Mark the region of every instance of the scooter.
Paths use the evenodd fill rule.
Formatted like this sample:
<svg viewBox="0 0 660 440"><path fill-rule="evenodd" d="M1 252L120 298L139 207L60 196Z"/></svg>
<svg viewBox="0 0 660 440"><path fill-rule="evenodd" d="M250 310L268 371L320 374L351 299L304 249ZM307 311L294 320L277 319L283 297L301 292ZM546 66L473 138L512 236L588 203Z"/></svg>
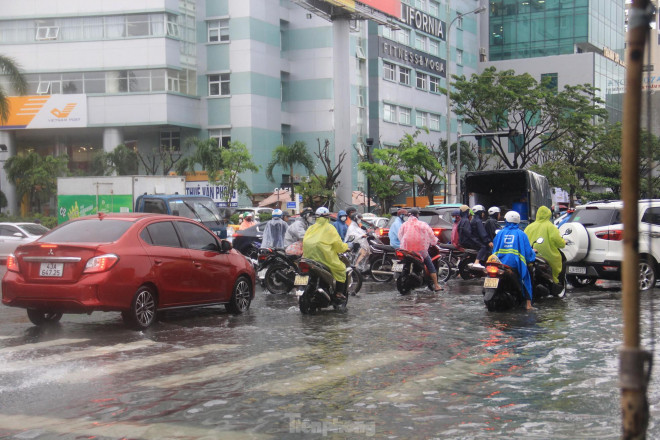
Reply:
<svg viewBox="0 0 660 440"><path fill-rule="evenodd" d="M398 262L393 264L392 268L393 272L398 273L396 283L397 289L401 295L408 295L412 290L426 285L431 290L433 290L433 283L429 272L421 255L417 252L398 249L394 252ZM436 245L430 245L428 251L437 273L439 263L441 256L440 248Z"/></svg>
<svg viewBox="0 0 660 440"><path fill-rule="evenodd" d="M305 258L301 258L298 264L300 272L295 278L294 285L303 289L299 297L299 308L302 314L314 314L317 310L331 306L336 310L345 310L347 305L349 295L354 274L360 274L350 264L349 257L346 252L338 255L340 259L346 266L346 281L349 285L344 299L338 299L336 296L336 282L329 268L325 265L317 261Z"/></svg>
<svg viewBox="0 0 660 440"><path fill-rule="evenodd" d="M295 277L299 273L297 263L301 256L286 254L285 249L269 248L261 248L259 251L259 266L258 275L264 287L273 294L286 294L293 289Z"/></svg>
<svg viewBox="0 0 660 440"><path fill-rule="evenodd" d="M495 255L491 255L486 263L485 269L481 269L485 275L483 290L484 303L489 311L505 311L522 306L526 301L518 272L513 268L502 263ZM565 259L562 254L562 270L559 284L553 282L551 265L542 257L538 255L530 268L532 279L533 296L534 300L550 296L560 298L564 297L566 292L565 281ZM539 238L535 243L542 243L544 238Z"/></svg>

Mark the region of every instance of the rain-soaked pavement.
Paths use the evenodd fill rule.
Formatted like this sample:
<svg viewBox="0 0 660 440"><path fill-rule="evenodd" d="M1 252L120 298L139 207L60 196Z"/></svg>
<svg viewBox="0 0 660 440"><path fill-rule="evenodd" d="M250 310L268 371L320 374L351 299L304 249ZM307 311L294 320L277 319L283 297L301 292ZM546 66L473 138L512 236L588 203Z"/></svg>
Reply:
<svg viewBox="0 0 660 440"><path fill-rule="evenodd" d="M566 299L541 302L534 312L488 313L482 303L480 281L451 280L446 291L438 295L422 290L402 298L391 285L367 283L358 297L351 297L346 314L329 311L313 316L301 316L294 296L268 296L260 288L248 314L232 317L219 307L169 313L164 320L144 333L125 329L118 314L65 315L60 325L42 329L31 326L23 310L0 307L0 439L240 439L244 438L431 439L612 439L620 437L618 358L622 327L618 287L571 291ZM648 438L660 438L658 381L652 380L649 392L651 419ZM642 294L645 346L649 346L651 293Z"/></svg>

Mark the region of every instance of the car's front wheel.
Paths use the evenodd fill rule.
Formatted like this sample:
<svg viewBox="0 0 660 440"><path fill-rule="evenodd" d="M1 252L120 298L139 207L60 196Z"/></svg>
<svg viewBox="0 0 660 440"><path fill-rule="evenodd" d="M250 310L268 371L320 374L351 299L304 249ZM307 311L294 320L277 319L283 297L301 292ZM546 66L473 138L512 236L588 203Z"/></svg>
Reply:
<svg viewBox="0 0 660 440"><path fill-rule="evenodd" d="M641 258L639 264L639 290L644 291L649 290L655 286L656 280L655 266L653 261L645 258Z"/></svg>
<svg viewBox="0 0 660 440"><path fill-rule="evenodd" d="M149 327L156 321L157 315L157 298L153 289L148 286L141 286L135 294L131 305L130 310L122 312L122 318L127 325L138 330L143 330Z"/></svg>
<svg viewBox="0 0 660 440"><path fill-rule="evenodd" d="M229 302L226 306L227 311L234 314L240 314L246 312L250 306L252 295L252 290L249 281L244 276L240 276L236 282L232 291L232 295Z"/></svg>
<svg viewBox="0 0 660 440"><path fill-rule="evenodd" d="M59 322L63 315L62 313L51 312L47 311L32 309L27 309L27 314L29 319L34 325L39 326L51 323Z"/></svg>

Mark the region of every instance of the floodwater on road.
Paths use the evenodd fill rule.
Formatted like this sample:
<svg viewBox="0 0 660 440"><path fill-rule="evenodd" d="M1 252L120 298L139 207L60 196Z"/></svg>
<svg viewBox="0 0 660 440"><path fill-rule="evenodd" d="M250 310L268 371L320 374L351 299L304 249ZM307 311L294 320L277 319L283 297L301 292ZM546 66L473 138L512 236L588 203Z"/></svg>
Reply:
<svg viewBox="0 0 660 440"><path fill-rule="evenodd" d="M621 430L618 378L618 355L622 331L620 290L596 288L571 291L565 299L540 302L534 312L488 313L482 302L480 281L451 280L443 294L420 290L402 298L391 285L367 283L358 297L350 297L346 313L327 310L312 316L300 315L295 295L272 296L259 289L249 313L235 317L218 308L170 312L153 328L141 333L124 329L118 314L66 315L58 326L40 329L31 326L21 309L0 308L0 438L167 438L205 439L220 438L274 438L491 439L496 438L619 439ZM649 392L651 419L648 438L660 438L658 403L660 388L652 377ZM644 348L649 348L652 293L642 293Z"/></svg>

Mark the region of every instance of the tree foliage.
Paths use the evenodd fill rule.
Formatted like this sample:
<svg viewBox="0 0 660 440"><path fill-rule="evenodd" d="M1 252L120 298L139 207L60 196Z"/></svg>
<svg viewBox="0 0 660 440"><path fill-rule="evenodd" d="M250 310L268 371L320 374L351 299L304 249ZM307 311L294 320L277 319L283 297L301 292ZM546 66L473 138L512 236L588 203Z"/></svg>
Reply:
<svg viewBox="0 0 660 440"><path fill-rule="evenodd" d="M455 92L450 93L454 110L464 123L473 127L476 133L510 132L516 135L509 137L494 137L490 139L493 152L507 169L522 169L539 162L539 156L545 149L554 147L568 138L577 134L586 139L594 138L594 121L606 118L607 114L602 101L596 94L596 89L588 84L567 87L558 92L552 88L549 78L540 83L527 73L516 75L513 70L497 71L494 67L490 67L480 74L473 74L469 80L462 76L453 76Z"/></svg>
<svg viewBox="0 0 660 440"><path fill-rule="evenodd" d="M292 190L293 190L294 167L297 165L302 165L309 174L314 170L314 162L312 157L307 150L306 144L302 141L295 141L291 146L281 145L273 149L272 158L266 168L266 176L270 181L275 182L273 172L276 166L280 166L288 171Z"/></svg>
<svg viewBox="0 0 660 440"><path fill-rule="evenodd" d="M110 176L116 173L116 175L134 175L138 174L138 155L133 149L123 144L119 144L113 151L107 153L102 150L96 151L93 155L91 161L90 168L87 174L94 176Z"/></svg>
<svg viewBox="0 0 660 440"><path fill-rule="evenodd" d="M8 159L4 166L9 181L15 185L17 194L20 199L26 196L28 197L28 206L36 205L36 212L41 212L42 204L47 203L51 197L57 193L57 177L62 177L68 175L68 156L64 155L58 156L42 156L32 151L26 154L13 156Z"/></svg>
<svg viewBox="0 0 660 440"><path fill-rule="evenodd" d="M341 174L343 163L347 155L346 151L341 152L336 162L331 159L330 154L330 142L326 139L322 148L320 139L317 139L318 145L318 150L313 154L318 158L326 175L318 174L312 168L310 181L314 181L322 185L320 194L327 196L325 202L330 210L334 210L336 194L336 190L340 183L339 178Z"/></svg>
<svg viewBox="0 0 660 440"><path fill-rule="evenodd" d="M135 152L147 175L156 175L160 172L161 175L169 175L170 172L176 168L178 163L184 159L184 152L179 148L171 146L161 145L161 146L151 149L149 153Z"/></svg>
<svg viewBox="0 0 660 440"><path fill-rule="evenodd" d="M8 119L10 115L10 109L8 97L14 94L23 95L27 92L27 82L23 75L21 74L19 65L11 58L6 56L0 55L0 75L8 79L8 83L12 90L8 90L0 84L0 125L5 123Z"/></svg>

